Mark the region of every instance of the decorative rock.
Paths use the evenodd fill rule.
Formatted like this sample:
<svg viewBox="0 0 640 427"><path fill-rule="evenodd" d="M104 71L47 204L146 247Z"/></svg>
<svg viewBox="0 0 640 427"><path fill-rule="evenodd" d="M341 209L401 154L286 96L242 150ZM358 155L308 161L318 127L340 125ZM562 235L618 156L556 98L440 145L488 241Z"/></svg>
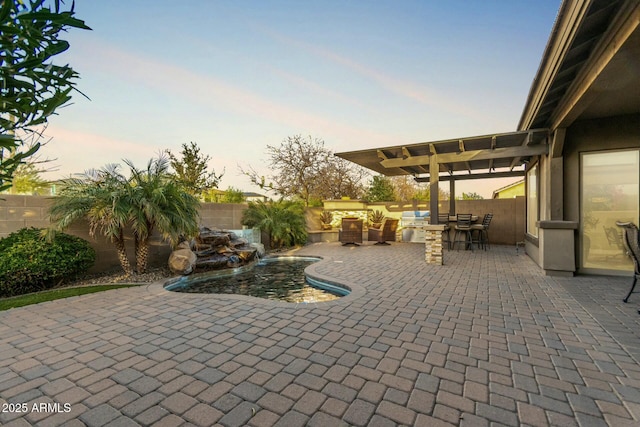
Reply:
<svg viewBox="0 0 640 427"><path fill-rule="evenodd" d="M242 261L248 261L252 260L255 256L257 249L252 247L247 247L249 248L235 248L235 250L237 254Z"/></svg>
<svg viewBox="0 0 640 427"><path fill-rule="evenodd" d="M231 231L219 230L215 230L205 227L200 227L199 234L191 243L183 242L180 247L182 249L192 248L196 259L191 269L204 270L202 271L231 267L235 268L249 262L255 258L257 253L262 257L265 253L264 246L260 244L249 244L248 240L240 237ZM183 274L188 274L188 273L180 271L174 271ZM182 270L178 264L175 269Z"/></svg>
<svg viewBox="0 0 640 427"><path fill-rule="evenodd" d="M241 260L239 256L235 255L232 255L228 257L228 259L227 266L232 268L237 267L241 264Z"/></svg>
<svg viewBox="0 0 640 427"><path fill-rule="evenodd" d="M248 240L247 240L243 238L238 238L236 239L232 239L230 243L231 248L232 247L235 247L244 246L249 244Z"/></svg>
<svg viewBox="0 0 640 427"><path fill-rule="evenodd" d="M192 252L189 248L182 248L176 250L172 252L169 258L168 264L170 269L173 273L184 275L190 274L193 270L196 264L197 258L196 254Z"/></svg>
<svg viewBox="0 0 640 427"><path fill-rule="evenodd" d="M224 246L228 245L231 240L230 233L222 231L214 231L207 228L201 228L199 236L196 239L197 242L201 244L208 244L214 247L220 246Z"/></svg>
<svg viewBox="0 0 640 427"><path fill-rule="evenodd" d="M191 249L191 245L189 241L182 241L177 245L176 249Z"/></svg>
<svg viewBox="0 0 640 427"><path fill-rule="evenodd" d="M215 255L201 259L196 260L196 268L200 269L201 268L207 270L214 269L218 269L226 267L228 262L228 257L223 255L213 254Z"/></svg>

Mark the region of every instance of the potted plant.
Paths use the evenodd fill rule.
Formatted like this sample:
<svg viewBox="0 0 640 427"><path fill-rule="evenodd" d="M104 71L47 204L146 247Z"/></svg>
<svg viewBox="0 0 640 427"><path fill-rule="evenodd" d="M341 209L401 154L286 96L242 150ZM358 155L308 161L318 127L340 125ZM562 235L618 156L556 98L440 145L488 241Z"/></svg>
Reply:
<svg viewBox="0 0 640 427"><path fill-rule="evenodd" d="M385 217L384 213L383 212L379 210L374 210L376 211L370 212L369 217L370 226L374 228L380 228Z"/></svg>
<svg viewBox="0 0 640 427"><path fill-rule="evenodd" d="M333 220L333 216L332 212L325 210L323 210L320 216L320 218L322 225L322 229L325 230L330 230L332 227L331 223Z"/></svg>

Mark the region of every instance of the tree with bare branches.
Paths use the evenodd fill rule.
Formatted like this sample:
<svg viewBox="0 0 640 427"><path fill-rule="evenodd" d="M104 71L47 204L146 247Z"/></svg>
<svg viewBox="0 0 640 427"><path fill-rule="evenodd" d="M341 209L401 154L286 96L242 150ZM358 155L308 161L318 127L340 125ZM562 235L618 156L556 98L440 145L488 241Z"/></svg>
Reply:
<svg viewBox="0 0 640 427"><path fill-rule="evenodd" d="M259 175L252 167L248 171L241 168L241 172L250 178L252 183L264 189L274 190L279 196L299 198L307 206L314 202L324 199L346 196L357 198L362 195L364 188L361 180L366 176L366 172L361 168L335 156L325 145L322 139L310 137L305 138L300 135L295 135L284 140L280 146L267 145L268 163L274 174L267 177Z"/></svg>

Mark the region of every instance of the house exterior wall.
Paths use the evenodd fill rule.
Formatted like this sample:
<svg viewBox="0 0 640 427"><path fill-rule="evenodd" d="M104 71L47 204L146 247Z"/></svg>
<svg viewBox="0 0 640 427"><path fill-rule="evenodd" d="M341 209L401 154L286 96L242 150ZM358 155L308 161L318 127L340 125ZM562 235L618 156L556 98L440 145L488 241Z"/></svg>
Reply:
<svg viewBox="0 0 640 427"><path fill-rule="evenodd" d="M496 195L494 198L498 199L513 198L519 196L524 196L525 192L525 186L524 181L522 182L510 187L503 190L497 191Z"/></svg>
<svg viewBox="0 0 640 427"><path fill-rule="evenodd" d="M564 211L566 220L579 221L580 194L580 153L584 152L634 148L640 148L640 114L630 115L577 122L568 129L565 142L564 161L564 178L565 184Z"/></svg>
<svg viewBox="0 0 640 427"><path fill-rule="evenodd" d="M546 235L545 242L527 235L526 251L537 264L544 268L546 260L557 259L561 256L566 257L566 251L573 251L574 270L580 273L582 240L580 232L581 187L580 168L580 159L581 153L601 151L640 148L640 114L628 115L577 121L566 129L563 154L561 159L562 179L554 180L551 170L556 160L544 155L539 162L541 173L539 202L540 221L552 228L541 230ZM555 218L554 212L557 213L557 207L553 206L554 201L551 196L555 191L562 195L561 218ZM566 226L562 232L553 226L552 221L562 219ZM572 247L566 247L566 239L573 239ZM609 274L614 272L604 271ZM556 252L562 250L562 254Z"/></svg>
<svg viewBox="0 0 640 427"><path fill-rule="evenodd" d="M572 221L580 221L580 154L586 152L640 148L640 114L629 115L581 121L568 128L565 143L564 168L564 211L565 219ZM576 264L581 265L581 248L583 243L579 232L577 232L575 242Z"/></svg>

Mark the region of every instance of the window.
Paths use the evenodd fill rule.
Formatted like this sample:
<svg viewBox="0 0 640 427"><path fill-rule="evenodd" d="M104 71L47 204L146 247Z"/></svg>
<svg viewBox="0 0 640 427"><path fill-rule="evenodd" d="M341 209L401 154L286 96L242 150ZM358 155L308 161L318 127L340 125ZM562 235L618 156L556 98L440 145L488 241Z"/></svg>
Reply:
<svg viewBox="0 0 640 427"><path fill-rule="evenodd" d="M633 268L631 262L624 252L622 230L616 226L616 221L631 221L637 224L639 215L640 165L640 150L621 150L614 151L583 153L581 157L581 198L580 221L581 247L581 267L586 269L629 270Z"/></svg>
<svg viewBox="0 0 640 427"><path fill-rule="evenodd" d="M526 176L527 190L527 226L526 230L528 234L533 236L538 237L538 228L535 223L539 220L538 211L538 163L528 169Z"/></svg>

